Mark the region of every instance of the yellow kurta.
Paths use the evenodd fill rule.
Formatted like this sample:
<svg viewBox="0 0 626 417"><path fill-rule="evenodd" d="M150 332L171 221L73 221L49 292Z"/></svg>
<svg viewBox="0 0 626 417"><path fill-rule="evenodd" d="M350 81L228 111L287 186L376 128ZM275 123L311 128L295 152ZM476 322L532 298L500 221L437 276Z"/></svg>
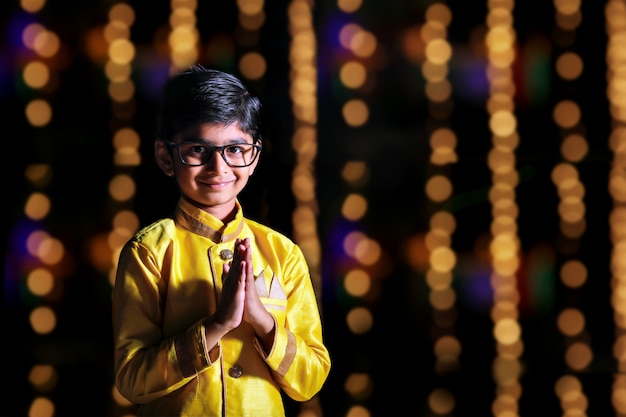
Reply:
<svg viewBox="0 0 626 417"><path fill-rule="evenodd" d="M139 405L138 414L142 416L197 416L242 417L285 416L280 390L297 401L309 400L320 390L330 371L330 356L323 342L320 316L306 261L299 247L284 235L244 217L239 202L236 219L225 225L219 220L180 198L174 219L162 219L143 229L124 246L120 255L113 300L113 315L115 380L120 393L130 401ZM251 326L244 322L213 347L205 345L203 320L214 313L221 293L223 268L232 255L234 239L250 238L257 289L266 308L276 320L275 338L271 351L265 354Z"/></svg>

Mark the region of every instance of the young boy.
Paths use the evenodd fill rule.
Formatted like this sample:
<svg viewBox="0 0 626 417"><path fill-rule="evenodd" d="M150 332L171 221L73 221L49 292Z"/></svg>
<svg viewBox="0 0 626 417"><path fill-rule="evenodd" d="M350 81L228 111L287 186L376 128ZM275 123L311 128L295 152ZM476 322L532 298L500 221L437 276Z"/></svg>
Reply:
<svg viewBox="0 0 626 417"><path fill-rule="evenodd" d="M319 392L330 371L330 357L323 341L320 316L306 261L299 247L285 236L244 216L238 197L258 163L261 150L261 102L233 75L196 65L172 77L166 85L155 152L157 164L166 175L175 179L181 195L172 217L159 220L139 231L121 250L113 297L113 315L115 382L121 394L138 407L139 416L261 417L286 415L281 392L298 401L307 401Z"/></svg>

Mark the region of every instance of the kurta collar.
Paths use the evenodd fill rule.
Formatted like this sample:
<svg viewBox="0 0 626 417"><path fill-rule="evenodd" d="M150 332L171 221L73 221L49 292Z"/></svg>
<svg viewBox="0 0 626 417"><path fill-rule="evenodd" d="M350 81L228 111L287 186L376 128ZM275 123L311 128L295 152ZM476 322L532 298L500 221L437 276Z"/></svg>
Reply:
<svg viewBox="0 0 626 417"><path fill-rule="evenodd" d="M243 230L244 222L243 213L239 201L236 201L236 214L234 219L230 222L226 224L212 215L200 209L181 197L178 202L175 213L175 220L178 225L194 233L208 238L217 243L233 241Z"/></svg>

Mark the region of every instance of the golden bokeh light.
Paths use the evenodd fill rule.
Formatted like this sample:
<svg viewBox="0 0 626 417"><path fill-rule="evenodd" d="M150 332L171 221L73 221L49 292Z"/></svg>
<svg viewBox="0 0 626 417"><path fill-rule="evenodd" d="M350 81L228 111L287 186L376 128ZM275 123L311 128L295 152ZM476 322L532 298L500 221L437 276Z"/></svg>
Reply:
<svg viewBox="0 0 626 417"><path fill-rule="evenodd" d="M578 371L582 371L589 366L593 359L593 353L589 345L585 343L579 342L575 342L568 347L565 354L565 361L571 369Z"/></svg>
<svg viewBox="0 0 626 417"><path fill-rule="evenodd" d="M372 32L361 30L353 34L350 40L349 49L353 52L355 56L362 58L366 58L373 55L377 47L377 38Z"/></svg>
<svg viewBox="0 0 626 417"><path fill-rule="evenodd" d="M341 172L342 178L349 183L357 187L364 184L369 180L370 172L368 167L366 163L362 161L348 161L344 166Z"/></svg>
<svg viewBox="0 0 626 417"><path fill-rule="evenodd" d="M48 164L31 164L27 165L24 175L29 182L38 187L45 187L51 181L52 177L52 167Z"/></svg>
<svg viewBox="0 0 626 417"><path fill-rule="evenodd" d="M347 292L351 295L357 297L361 297L367 294L367 293L371 287L371 278L369 274L364 271L360 269L354 269L349 271L346 275L344 279L344 286Z"/></svg>
<svg viewBox="0 0 626 417"><path fill-rule="evenodd" d="M24 212L29 219L37 220L41 220L45 218L48 214L51 207L51 203L49 197L43 193L35 192L29 196L27 200L25 205Z"/></svg>
<svg viewBox="0 0 626 417"><path fill-rule="evenodd" d="M557 60L555 68L560 77L567 80L573 80L579 77L583 70L583 62L581 58L577 53L573 52L567 52L560 55Z"/></svg>
<svg viewBox="0 0 626 417"><path fill-rule="evenodd" d="M121 103L131 100L135 93L135 85L130 79L126 79L121 81L114 81L109 84L108 89L108 93L110 98L114 101Z"/></svg>
<svg viewBox="0 0 626 417"><path fill-rule="evenodd" d="M353 13L357 11L361 6L362 4L362 0L338 0L337 5L339 9L346 13Z"/></svg>
<svg viewBox="0 0 626 417"><path fill-rule="evenodd" d="M55 313L50 307L44 306L39 306L32 310L29 317L31 326L34 332L41 334L48 334L52 332L56 327L57 323L57 318Z"/></svg>
<svg viewBox="0 0 626 417"><path fill-rule="evenodd" d="M507 318L496 321L494 328L494 336L497 341L502 344L506 345L510 345L516 342L520 339L521 335L521 329L520 325L518 321L510 318Z"/></svg>
<svg viewBox="0 0 626 417"><path fill-rule="evenodd" d="M340 70L339 75L341 81L346 87L354 89L361 87L365 84L367 73L366 69L360 62L356 61L351 61L346 63L342 66Z"/></svg>
<svg viewBox="0 0 626 417"><path fill-rule="evenodd" d="M439 310L443 311L452 308L456 301L456 294L454 290L449 287L441 289L433 289L429 294L429 301L432 306L435 310Z"/></svg>
<svg viewBox="0 0 626 417"><path fill-rule="evenodd" d="M563 100L555 106L553 113L553 117L556 124L561 127L566 128L570 128L576 125L580 122L581 115L581 111L578 105L574 101L568 100Z"/></svg>
<svg viewBox="0 0 626 417"><path fill-rule="evenodd" d="M257 80L262 78L266 74L267 64L265 58L260 53L254 52L250 52L245 54L240 58L239 65L239 69L243 76L251 80Z"/></svg>
<svg viewBox="0 0 626 417"><path fill-rule="evenodd" d="M46 269L42 268L36 268L31 271L28 275L27 280L27 285L29 290L34 294L38 296L45 296L50 293L51 293L54 287L54 278L50 271Z"/></svg>
<svg viewBox="0 0 626 417"><path fill-rule="evenodd" d="M38 61L31 61L24 67L23 74L23 78L26 85L33 89L40 89L46 86L50 79L50 71L47 65L42 62Z"/></svg>
<svg viewBox="0 0 626 417"><path fill-rule="evenodd" d="M581 311L575 308L567 308L561 311L557 319L557 325L560 331L564 334L570 336L574 336L580 334L584 330L585 324L585 318Z"/></svg>
<svg viewBox="0 0 626 417"><path fill-rule="evenodd" d="M355 334L362 334L366 333L370 331L373 325L373 316L370 310L364 307L355 307L348 312L346 316L346 322L351 332Z"/></svg>
<svg viewBox="0 0 626 417"><path fill-rule="evenodd" d="M33 49L42 57L48 58L53 56L58 53L61 46L61 42L57 34L48 30L38 31L32 44Z"/></svg>
<svg viewBox="0 0 626 417"><path fill-rule="evenodd" d="M428 402L430 409L439 415L445 415L450 413L454 410L455 406L455 399L447 389L438 388L431 392L428 398Z"/></svg>
<svg viewBox="0 0 626 417"><path fill-rule="evenodd" d="M364 265L373 265L378 262L382 254L382 249L377 241L370 239L360 239L356 244L354 251L354 258Z"/></svg>
<svg viewBox="0 0 626 417"><path fill-rule="evenodd" d="M426 273L426 281L429 287L433 290L444 290L450 287L452 283L453 278L451 272L441 272L434 269L429 269Z"/></svg>
<svg viewBox="0 0 626 417"><path fill-rule="evenodd" d="M362 218L365 214L367 210L368 204L366 199L361 195L356 193L352 193L347 196L344 201L341 210L342 215L347 219L352 221L356 221Z"/></svg>
<svg viewBox="0 0 626 417"><path fill-rule="evenodd" d="M437 202L441 202L448 199L451 196L453 189L452 183L450 181L447 177L440 175L431 177L426 183L425 188L426 195L432 200Z"/></svg>
<svg viewBox="0 0 626 417"><path fill-rule="evenodd" d="M20 0L20 7L24 10L32 14L37 13L45 6L46 2L46 0Z"/></svg>
<svg viewBox="0 0 626 417"><path fill-rule="evenodd" d="M109 186L109 193L114 200L121 201L126 201L133 197L136 191L136 185L134 180L129 176L125 174L120 174L111 179Z"/></svg>
<svg viewBox="0 0 626 417"><path fill-rule="evenodd" d="M365 399L371 392L373 388L373 383L372 379L369 374L363 373L352 373L348 375L344 384L344 388L353 398L358 399Z"/></svg>
<svg viewBox="0 0 626 417"><path fill-rule="evenodd" d="M130 27L134 23L135 19L135 12L133 8L129 5L125 3L116 3L110 8L108 13L109 21L113 22L117 22L126 26Z"/></svg>
<svg viewBox="0 0 626 417"><path fill-rule="evenodd" d="M346 417L371 417L371 414L367 408L363 406L359 405L354 405L349 408L349 409L346 415Z"/></svg>
<svg viewBox="0 0 626 417"><path fill-rule="evenodd" d="M52 390L56 385L58 380L58 374L56 370L52 365L46 364L37 364L32 367L29 373L28 378L29 382L40 392L48 392Z"/></svg>
<svg viewBox="0 0 626 417"><path fill-rule="evenodd" d="M342 112L344 119L348 125L352 127L356 127L364 125L367 121L369 117L369 109L367 104L363 101L359 99L351 99L345 103L342 109Z"/></svg>
<svg viewBox="0 0 626 417"><path fill-rule="evenodd" d="M49 398L43 397L37 397L32 402L28 412L28 417L54 417L56 408L53 402Z"/></svg>
<svg viewBox="0 0 626 417"><path fill-rule="evenodd" d="M52 109L50 105L46 100L40 99L34 99L28 103L25 109L25 115L28 121L32 126L37 127L41 127L45 126L49 124L52 118Z"/></svg>

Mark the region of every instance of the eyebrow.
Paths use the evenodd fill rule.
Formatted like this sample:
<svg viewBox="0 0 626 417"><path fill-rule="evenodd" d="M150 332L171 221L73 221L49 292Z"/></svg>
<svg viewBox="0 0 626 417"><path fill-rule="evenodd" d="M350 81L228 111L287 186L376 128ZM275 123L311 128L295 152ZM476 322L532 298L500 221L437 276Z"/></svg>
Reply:
<svg viewBox="0 0 626 417"><path fill-rule="evenodd" d="M181 143L187 142L188 143L195 143L207 145L212 146L218 146L220 145L215 145L206 139L197 137L185 137L187 138L182 138ZM242 144L249 143L244 138L240 137L235 137L237 138L232 138L228 140L229 141L223 145L226 146L233 144Z"/></svg>

